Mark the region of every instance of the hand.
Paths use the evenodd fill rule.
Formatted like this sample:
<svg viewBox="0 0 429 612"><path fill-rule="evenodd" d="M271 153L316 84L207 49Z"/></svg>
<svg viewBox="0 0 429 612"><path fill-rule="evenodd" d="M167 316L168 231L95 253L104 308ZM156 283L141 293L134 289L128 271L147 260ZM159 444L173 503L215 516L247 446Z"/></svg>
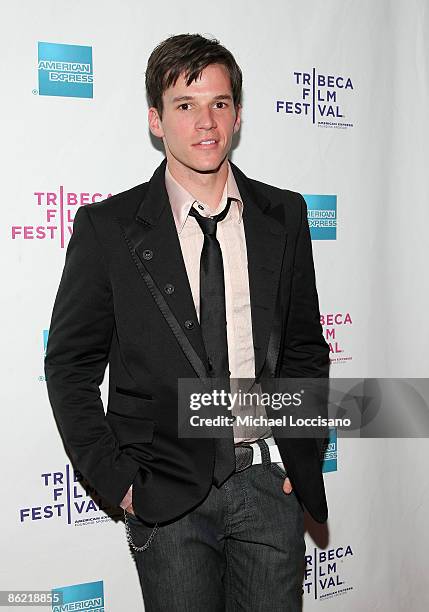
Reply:
<svg viewBox="0 0 429 612"><path fill-rule="evenodd" d="M291 493L293 489L290 479L287 477L286 477L283 484L283 491L285 494L289 494Z"/></svg>

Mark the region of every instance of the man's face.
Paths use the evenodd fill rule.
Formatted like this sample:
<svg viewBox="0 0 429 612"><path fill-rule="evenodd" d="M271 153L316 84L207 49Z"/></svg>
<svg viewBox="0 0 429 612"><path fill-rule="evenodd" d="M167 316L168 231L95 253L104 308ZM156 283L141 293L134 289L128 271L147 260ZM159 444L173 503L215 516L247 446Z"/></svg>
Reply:
<svg viewBox="0 0 429 612"><path fill-rule="evenodd" d="M199 173L217 171L225 160L231 147L233 134L239 130L241 108L236 109L234 105L229 75L225 67L219 64L212 64L205 68L198 79L187 86L182 73L174 85L163 93L163 115L161 120L157 111L153 106L149 110L149 125L153 134L163 139L167 158L170 169L180 174L191 170Z"/></svg>

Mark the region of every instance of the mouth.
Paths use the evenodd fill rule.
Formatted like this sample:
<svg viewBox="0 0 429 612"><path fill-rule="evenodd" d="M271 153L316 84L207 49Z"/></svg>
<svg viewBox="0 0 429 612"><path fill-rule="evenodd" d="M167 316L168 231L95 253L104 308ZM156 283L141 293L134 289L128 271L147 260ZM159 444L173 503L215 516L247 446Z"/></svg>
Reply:
<svg viewBox="0 0 429 612"><path fill-rule="evenodd" d="M199 142L194 144L193 146L197 148L204 149L212 149L217 147L218 143L219 142L215 139L204 139L206 140L202 140Z"/></svg>

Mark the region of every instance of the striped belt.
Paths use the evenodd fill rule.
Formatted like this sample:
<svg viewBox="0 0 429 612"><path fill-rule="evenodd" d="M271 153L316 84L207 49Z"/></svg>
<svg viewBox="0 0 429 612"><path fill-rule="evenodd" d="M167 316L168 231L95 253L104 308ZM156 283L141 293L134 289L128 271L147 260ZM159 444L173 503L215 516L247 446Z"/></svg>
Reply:
<svg viewBox="0 0 429 612"><path fill-rule="evenodd" d="M251 443L240 443L235 446L236 473L237 472L243 471L252 465L264 463L264 455L267 459L269 456L269 461L279 464L284 470L284 467L277 444L276 444L272 435L269 438L261 439Z"/></svg>

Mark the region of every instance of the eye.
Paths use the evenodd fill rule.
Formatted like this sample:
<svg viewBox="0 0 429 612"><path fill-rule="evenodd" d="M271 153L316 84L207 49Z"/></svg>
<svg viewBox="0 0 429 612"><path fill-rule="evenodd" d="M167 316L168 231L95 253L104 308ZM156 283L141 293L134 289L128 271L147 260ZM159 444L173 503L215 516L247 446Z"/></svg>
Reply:
<svg viewBox="0 0 429 612"><path fill-rule="evenodd" d="M184 103L180 104L178 108L182 110L188 110L190 106L190 104L188 103ZM184 108L185 107L187 108Z"/></svg>
<svg viewBox="0 0 429 612"><path fill-rule="evenodd" d="M219 101L214 104L216 104L216 108L224 108L228 105L225 102Z"/></svg>

